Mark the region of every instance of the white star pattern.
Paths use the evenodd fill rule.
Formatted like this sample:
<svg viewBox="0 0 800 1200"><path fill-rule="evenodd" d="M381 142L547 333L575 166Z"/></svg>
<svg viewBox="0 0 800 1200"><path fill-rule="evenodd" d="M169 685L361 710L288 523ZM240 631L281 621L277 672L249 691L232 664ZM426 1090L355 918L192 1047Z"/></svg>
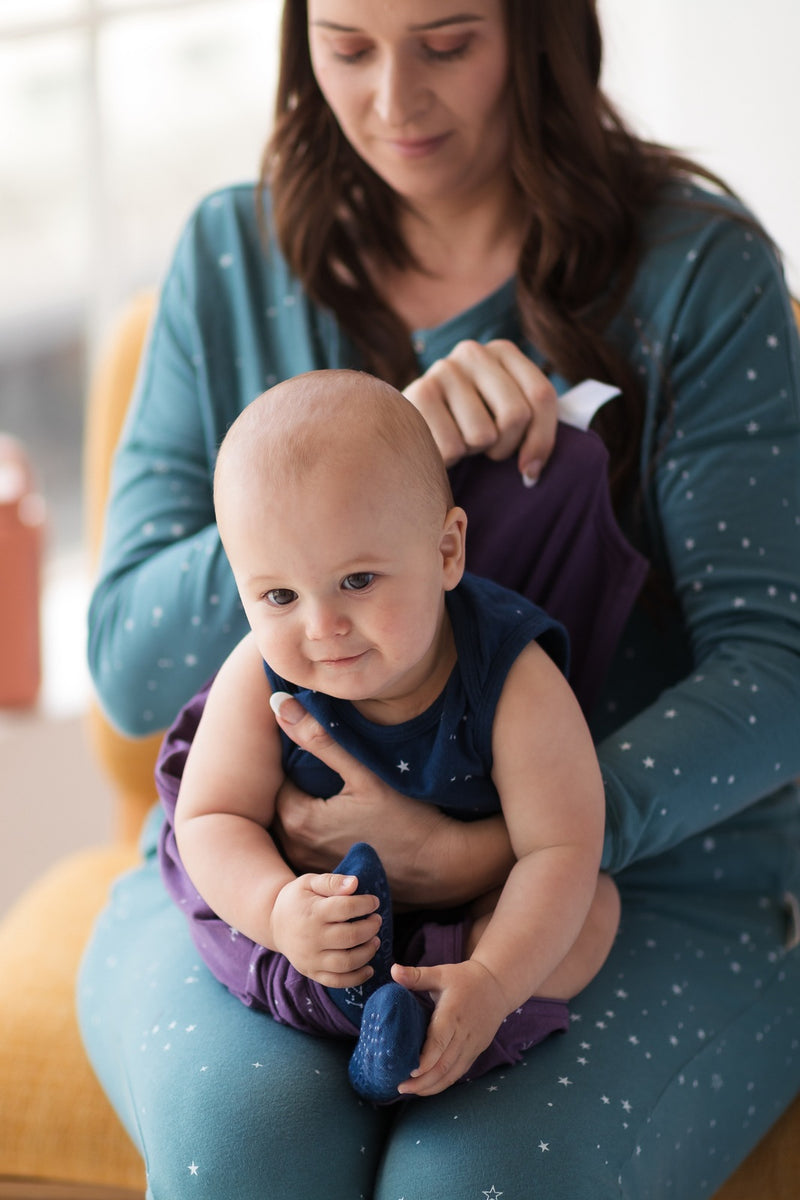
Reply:
<svg viewBox="0 0 800 1200"><path fill-rule="evenodd" d="M497 1191L493 1184L488 1191L484 1191L483 1194L488 1200L496 1200L496 1198L502 1196L504 1193L501 1191Z"/></svg>
<svg viewBox="0 0 800 1200"><path fill-rule="evenodd" d="M402 760L397 764L397 769L403 774L410 771L410 767L408 763Z"/></svg>
<svg viewBox="0 0 800 1200"><path fill-rule="evenodd" d="M191 1164L188 1165L189 1174L193 1176L198 1176L199 1170L199 1165L194 1162L194 1159Z"/></svg>

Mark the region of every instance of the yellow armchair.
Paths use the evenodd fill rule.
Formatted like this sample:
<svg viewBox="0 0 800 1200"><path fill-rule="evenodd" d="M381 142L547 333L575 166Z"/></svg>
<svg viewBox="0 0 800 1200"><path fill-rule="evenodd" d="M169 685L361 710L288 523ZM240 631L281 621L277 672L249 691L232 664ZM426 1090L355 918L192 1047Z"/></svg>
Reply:
<svg viewBox="0 0 800 1200"><path fill-rule="evenodd" d="M154 802L153 766L160 736L141 741L124 738L110 726L96 706L87 716L89 739L115 790L115 830L114 844L81 851L57 864L21 897L0 925L0 1196L8 1200L140 1200L145 1190L144 1165L95 1078L84 1053L75 1016L74 992L78 964L95 918L102 907L113 879L137 862L136 839L145 815ZM153 303L151 294L140 296L124 313L95 372L87 406L84 466L87 535L94 556L99 548L112 453L125 415Z"/></svg>
<svg viewBox="0 0 800 1200"><path fill-rule="evenodd" d="M136 862L136 836L154 799L153 768L160 735L138 742L121 736L94 707L88 717L90 737L98 758L114 786L117 830L114 844L81 852L56 865L17 902L0 926L0 1200L141 1200L145 1187L143 1163L107 1101L83 1053L74 1011L74 989L78 963L94 920L103 905L113 878ZM85 454L85 484L88 537L95 554L99 546L112 453L124 418L154 300L149 293L137 298L124 314L96 370L88 401ZM800 1102L799 1098L716 1196L716 1200L797 1200L800 1190Z"/></svg>

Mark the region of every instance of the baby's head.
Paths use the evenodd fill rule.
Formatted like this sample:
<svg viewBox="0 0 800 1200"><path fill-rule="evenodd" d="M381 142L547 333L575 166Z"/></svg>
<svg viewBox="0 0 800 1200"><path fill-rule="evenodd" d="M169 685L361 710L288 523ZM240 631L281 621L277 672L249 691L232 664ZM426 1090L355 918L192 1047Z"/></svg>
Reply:
<svg viewBox="0 0 800 1200"><path fill-rule="evenodd" d="M377 482L382 498L400 520L409 518L438 527L454 503L446 470L426 422L410 402L393 387L366 373L345 369L313 371L284 381L257 397L232 424L219 451L214 480L214 497L220 534L226 546L247 509L278 504L288 490L301 489L323 506L323 493L331 489L339 508L351 501L354 493L366 503L376 503L368 488Z"/></svg>
<svg viewBox="0 0 800 1200"><path fill-rule="evenodd" d="M444 593L457 583L463 570L466 516L454 506L447 473L428 426L412 404L395 389L367 374L348 370L324 370L295 377L262 394L238 416L221 445L215 474L214 493L218 527L248 618L264 658L285 678L332 692L336 689L300 662L283 660L291 675L278 664L292 638L312 665L318 653L338 662L347 647L375 646L398 665L424 653L441 625Z"/></svg>

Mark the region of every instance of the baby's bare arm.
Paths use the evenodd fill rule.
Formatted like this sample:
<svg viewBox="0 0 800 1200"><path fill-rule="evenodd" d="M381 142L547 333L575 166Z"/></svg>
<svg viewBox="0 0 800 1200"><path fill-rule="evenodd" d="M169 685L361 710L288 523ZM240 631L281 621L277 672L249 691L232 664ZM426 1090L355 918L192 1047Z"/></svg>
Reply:
<svg viewBox="0 0 800 1200"><path fill-rule="evenodd" d="M538 646L530 646L512 668L493 723L494 775L517 860L491 914L483 914L480 934L466 963L424 968L394 967L395 980L414 990L430 991L436 1002L418 1072L400 1088L404 1094L431 1095L442 1090L459 1078L491 1041L504 1018L535 994L552 994L546 987L579 939L595 903L604 824L604 798L602 782L589 731L573 695L560 673ZM609 937L613 937L614 921L608 921Z"/></svg>
<svg viewBox="0 0 800 1200"><path fill-rule="evenodd" d="M276 793L283 779L279 730L269 705L269 689L260 654L249 635L231 653L214 681L185 766L175 814L175 832L180 854L192 882L215 913L251 940L285 954L305 975L345 978L334 986L352 986L368 977L365 965L374 952L373 942L381 920L376 916L359 923L355 931L348 921L372 913L378 903L373 897L352 895L357 881L336 875L304 875L299 879L285 862L267 829L273 820Z"/></svg>
<svg viewBox="0 0 800 1200"><path fill-rule="evenodd" d="M603 784L591 736L577 702L564 677L541 648L533 643L522 653L509 674L497 708L493 729L494 777L517 860L501 892L494 911L472 955L497 979L507 998L509 1012L540 991L575 942L587 918L596 894L604 828L605 808Z"/></svg>

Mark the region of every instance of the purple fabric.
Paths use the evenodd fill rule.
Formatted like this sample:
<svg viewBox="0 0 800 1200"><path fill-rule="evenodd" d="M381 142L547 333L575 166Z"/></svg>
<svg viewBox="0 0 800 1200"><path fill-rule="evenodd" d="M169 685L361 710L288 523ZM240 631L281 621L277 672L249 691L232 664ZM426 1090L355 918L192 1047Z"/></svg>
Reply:
<svg viewBox="0 0 800 1200"><path fill-rule="evenodd" d="M613 513L607 479L608 454L599 436L559 423L555 449L535 488L523 486L513 458L497 463L481 455L462 461L450 473L455 499L467 512L467 569L524 594L567 628L571 646L570 682L585 713L589 713L601 687L623 629L648 570L648 562L624 537Z"/></svg>

